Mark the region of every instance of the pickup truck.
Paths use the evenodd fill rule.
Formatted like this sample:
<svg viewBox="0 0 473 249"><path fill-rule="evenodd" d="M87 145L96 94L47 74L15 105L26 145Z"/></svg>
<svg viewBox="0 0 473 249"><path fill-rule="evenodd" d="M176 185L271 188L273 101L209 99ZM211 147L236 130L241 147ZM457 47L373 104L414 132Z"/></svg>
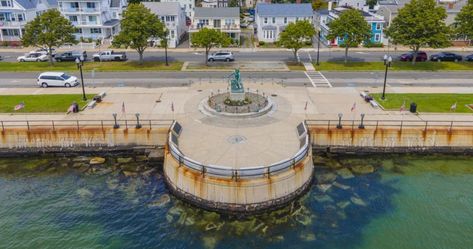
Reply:
<svg viewBox="0 0 473 249"><path fill-rule="evenodd" d="M96 61L125 61L127 60L126 53L124 52L114 52L113 50L111 51L104 51L97 53L93 55L93 60Z"/></svg>
<svg viewBox="0 0 473 249"><path fill-rule="evenodd" d="M64 61L74 61L77 59L75 58L80 58L81 55L85 61L87 58L87 53L84 51L68 51L61 54L57 54L55 57L55 60L59 62Z"/></svg>

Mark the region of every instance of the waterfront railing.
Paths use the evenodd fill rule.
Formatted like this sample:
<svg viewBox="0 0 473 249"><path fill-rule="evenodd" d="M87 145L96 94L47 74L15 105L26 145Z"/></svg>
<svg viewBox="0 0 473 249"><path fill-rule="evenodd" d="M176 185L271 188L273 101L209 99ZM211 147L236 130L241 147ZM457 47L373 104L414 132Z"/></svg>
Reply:
<svg viewBox="0 0 473 249"><path fill-rule="evenodd" d="M386 120L378 119L380 120L358 119L344 120L340 119L336 120L336 119L311 119L304 121L308 127L325 127L328 129L361 129L372 128L370 129L387 128L398 129L402 131L405 128L422 129L426 131L429 129L447 129L450 131L454 129L473 129L473 121L432 120L408 120L404 119L390 120Z"/></svg>
<svg viewBox="0 0 473 249"><path fill-rule="evenodd" d="M184 154L179 148L179 137L182 130L182 126L178 122L174 122L171 127L168 140L169 150L174 159L179 162L179 166L184 166L196 171L201 172L203 176L210 175L218 177L232 178L237 179L241 178L268 177L272 175L280 173L293 168L308 156L311 151L310 149L309 136L305 123L300 123L297 128L300 141L300 147L296 154L289 158L273 164L250 167L234 168L226 166L216 165L205 165L186 156Z"/></svg>

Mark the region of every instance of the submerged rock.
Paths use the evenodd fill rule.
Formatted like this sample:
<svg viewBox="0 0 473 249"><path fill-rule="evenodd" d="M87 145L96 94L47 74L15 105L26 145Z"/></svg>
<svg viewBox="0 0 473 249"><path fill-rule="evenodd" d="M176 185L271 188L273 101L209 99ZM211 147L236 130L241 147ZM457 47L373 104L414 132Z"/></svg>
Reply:
<svg viewBox="0 0 473 249"><path fill-rule="evenodd" d="M334 182L333 185L334 186L341 189L346 190L350 189L350 186L346 185L336 182Z"/></svg>
<svg viewBox="0 0 473 249"><path fill-rule="evenodd" d="M312 222L312 220L310 216L309 215L299 214L294 217L294 218L297 222L305 226L310 225Z"/></svg>
<svg viewBox="0 0 473 249"><path fill-rule="evenodd" d="M332 185L330 184L320 184L316 186L318 187L317 188L321 191L325 193L326 191L332 187Z"/></svg>
<svg viewBox="0 0 473 249"><path fill-rule="evenodd" d="M212 230L217 229L217 225L211 222L212 223L208 223L205 227L205 231L209 231Z"/></svg>
<svg viewBox="0 0 473 249"><path fill-rule="evenodd" d="M131 177L136 176L139 174L136 172L131 171L123 170L122 173L127 177Z"/></svg>
<svg viewBox="0 0 473 249"><path fill-rule="evenodd" d="M351 171L356 174L369 174L374 172L375 170L375 168L373 166L369 165L356 165L351 167Z"/></svg>
<svg viewBox="0 0 473 249"><path fill-rule="evenodd" d="M361 198L355 197L351 197L350 200L355 204L361 206L367 206L367 205Z"/></svg>
<svg viewBox="0 0 473 249"><path fill-rule="evenodd" d="M350 179L354 177L353 173L348 169L347 168L344 168L340 169L336 171L339 176L344 179Z"/></svg>
<svg viewBox="0 0 473 249"><path fill-rule="evenodd" d="M329 172L330 173L323 173L317 174L315 175L316 181L316 182L320 184L329 183L333 182L337 177L337 175L333 173Z"/></svg>
<svg viewBox="0 0 473 249"><path fill-rule="evenodd" d="M301 234L300 234L299 238L304 241L315 241L316 239L316 237L314 233L309 232L305 232Z"/></svg>
<svg viewBox="0 0 473 249"><path fill-rule="evenodd" d="M173 216L169 214L166 214L166 219L168 223L172 223L173 219Z"/></svg>
<svg viewBox="0 0 473 249"><path fill-rule="evenodd" d="M161 207L165 205L170 202L170 196L167 194L162 195L158 200L157 200L153 202L148 205L150 207Z"/></svg>
<svg viewBox="0 0 473 249"><path fill-rule="evenodd" d="M314 198L316 201L321 203L328 202L332 202L334 201L333 198L327 195L315 195Z"/></svg>
<svg viewBox="0 0 473 249"><path fill-rule="evenodd" d="M120 164L124 163L128 163L132 161L134 159L132 158L117 158L117 163L121 163Z"/></svg>
<svg viewBox="0 0 473 249"><path fill-rule="evenodd" d="M217 239L214 237L206 236L202 238L203 243L203 247L206 249L213 249L215 248L217 243Z"/></svg>
<svg viewBox="0 0 473 249"><path fill-rule="evenodd" d="M82 198L88 198L93 196L93 193L89 190L85 188L81 188L76 191L76 193Z"/></svg>
<svg viewBox="0 0 473 249"><path fill-rule="evenodd" d="M339 208L344 209L351 204L349 201L342 201L344 202L339 202L336 204Z"/></svg>
<svg viewBox="0 0 473 249"><path fill-rule="evenodd" d="M89 164L94 165L101 164L105 163L106 159L101 157L92 157L94 158L90 159Z"/></svg>

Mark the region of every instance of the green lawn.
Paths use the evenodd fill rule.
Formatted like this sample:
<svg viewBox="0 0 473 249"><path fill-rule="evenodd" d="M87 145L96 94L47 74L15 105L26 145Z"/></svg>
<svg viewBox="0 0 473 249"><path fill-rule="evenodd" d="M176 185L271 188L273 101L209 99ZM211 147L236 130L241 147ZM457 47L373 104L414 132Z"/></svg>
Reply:
<svg viewBox="0 0 473 249"><path fill-rule="evenodd" d="M430 94L409 94L387 93L385 100L381 100L381 94L371 94L375 99L379 103L387 110L400 110L400 108L405 101L406 110L408 110L411 102L415 102L417 105L417 112L451 112L450 109L453 104L457 103L456 113L473 113L473 111L464 105L473 104L473 94L440 94L434 93Z"/></svg>
<svg viewBox="0 0 473 249"><path fill-rule="evenodd" d="M61 112L66 113L70 105L75 101L80 105L80 109L87 103L82 100L82 94L43 94L41 95L0 95L0 113L38 113ZM14 111L15 106L22 102L24 102L25 106L24 108L18 111ZM86 94L89 101L92 99L95 94Z"/></svg>
<svg viewBox="0 0 473 249"><path fill-rule="evenodd" d="M89 71L94 70L99 72L120 71L160 71L164 70L175 71L181 70L183 62L171 62L166 67L164 62L145 62L141 65L135 61L128 61L126 62L85 62L83 67L85 71ZM59 71L74 72L78 70L76 64L73 62L55 62L52 66L47 62L0 62L0 71L6 72L10 71L16 72L20 71L24 72L49 71Z"/></svg>
<svg viewBox="0 0 473 249"><path fill-rule="evenodd" d="M287 63L286 61L286 64L290 70L297 71L304 71L305 69L304 65L301 63L296 62L292 61L288 61Z"/></svg>
<svg viewBox="0 0 473 249"><path fill-rule="evenodd" d="M396 61L392 63L392 67L388 70L402 71L400 70L415 70L430 71L453 70L473 70L473 62L418 62L413 65L411 62L404 62ZM385 70L384 62L348 62L346 65L342 62L321 62L319 66L314 65L317 70L328 71L364 71L381 70Z"/></svg>

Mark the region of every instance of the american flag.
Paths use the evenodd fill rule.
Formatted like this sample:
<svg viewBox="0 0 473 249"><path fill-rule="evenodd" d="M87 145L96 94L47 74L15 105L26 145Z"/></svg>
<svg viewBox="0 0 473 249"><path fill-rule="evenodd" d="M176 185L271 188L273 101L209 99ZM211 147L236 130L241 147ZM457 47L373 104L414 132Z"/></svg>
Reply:
<svg viewBox="0 0 473 249"><path fill-rule="evenodd" d="M400 108L400 112L401 112L405 111L406 107L405 105L405 101L404 101Z"/></svg>
<svg viewBox="0 0 473 249"><path fill-rule="evenodd" d="M125 103L123 101L122 104L122 110L121 108L122 113L125 113L126 111L125 107Z"/></svg>
<svg viewBox="0 0 473 249"><path fill-rule="evenodd" d="M17 111L23 109L25 106L24 102L22 102L20 103L16 105L15 104L14 110Z"/></svg>
<svg viewBox="0 0 473 249"><path fill-rule="evenodd" d="M356 102L352 104L354 105L351 107L351 112L353 112L356 108Z"/></svg>

